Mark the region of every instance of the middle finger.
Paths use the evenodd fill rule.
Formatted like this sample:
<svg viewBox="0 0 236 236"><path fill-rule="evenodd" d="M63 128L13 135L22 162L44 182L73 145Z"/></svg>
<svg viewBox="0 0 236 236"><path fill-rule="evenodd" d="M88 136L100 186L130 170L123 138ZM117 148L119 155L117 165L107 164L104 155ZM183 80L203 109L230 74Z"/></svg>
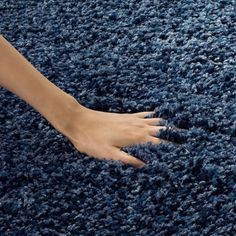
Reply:
<svg viewBox="0 0 236 236"><path fill-rule="evenodd" d="M152 136L156 136L160 131L161 130L165 130L168 128L165 126L151 126L153 127L149 127L148 130L148 134Z"/></svg>

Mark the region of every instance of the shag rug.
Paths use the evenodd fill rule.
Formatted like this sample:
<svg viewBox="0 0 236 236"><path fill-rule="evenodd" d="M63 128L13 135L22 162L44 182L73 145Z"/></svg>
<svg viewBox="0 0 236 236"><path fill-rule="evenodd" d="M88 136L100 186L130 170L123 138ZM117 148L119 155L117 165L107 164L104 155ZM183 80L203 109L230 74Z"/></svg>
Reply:
<svg viewBox="0 0 236 236"><path fill-rule="evenodd" d="M0 96L0 235L189 235L236 235L236 229L236 12L235 0L217 0L213 1L195 0L133 0L129 1L108 0L81 1L71 0L46 0L42 1L26 0L0 0L0 30L2 35L18 49L35 67L60 88L74 96L81 104L89 108L102 111L122 113L131 113L155 110L153 117L161 117L168 120L168 127L173 125L186 130L176 132L170 129L163 131L157 136L180 144L173 143L156 145L148 143L122 148L126 152L143 160L148 164L141 170L115 161L97 160L77 151L70 142L58 132L36 111L17 96L1 87Z"/></svg>

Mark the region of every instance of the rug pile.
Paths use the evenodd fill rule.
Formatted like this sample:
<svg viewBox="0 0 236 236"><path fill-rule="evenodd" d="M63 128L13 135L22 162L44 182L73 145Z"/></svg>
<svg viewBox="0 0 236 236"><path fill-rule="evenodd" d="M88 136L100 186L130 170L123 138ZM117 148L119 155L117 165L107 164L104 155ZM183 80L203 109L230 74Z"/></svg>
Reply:
<svg viewBox="0 0 236 236"><path fill-rule="evenodd" d="M1 87L0 92L0 235L201 235L236 235L236 31L236 8L234 0L205 1L201 0L149 0L145 1L137 0L126 1L120 0L103 1L47 0L42 1L24 0L1 0L0 5L0 32L10 42L39 70L52 82L75 97L81 104L89 108L102 111L122 113L156 110L153 116L168 119L168 125L174 125L185 130L178 132L169 129L159 134L161 138L177 142L180 146L173 143L156 145L149 143L122 148L127 152L147 162L145 168L139 169L117 162L94 159L76 150L70 142L59 133L35 110L15 95Z"/></svg>

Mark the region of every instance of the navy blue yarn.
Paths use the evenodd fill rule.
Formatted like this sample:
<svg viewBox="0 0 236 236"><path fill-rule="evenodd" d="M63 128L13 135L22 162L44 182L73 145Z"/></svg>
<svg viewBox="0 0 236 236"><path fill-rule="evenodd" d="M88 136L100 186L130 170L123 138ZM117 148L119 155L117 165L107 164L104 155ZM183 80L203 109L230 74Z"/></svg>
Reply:
<svg viewBox="0 0 236 236"><path fill-rule="evenodd" d="M96 0L92 1L56 0L35 1L31 0L1 0L0 5L0 32L34 65L52 82L75 97L82 104L90 108L103 111L124 113L156 110L154 117L161 117L168 120L168 126L176 126L185 130L178 132L169 129L161 132L158 136L177 143L154 145L150 143L122 148L127 152L147 162L145 168L139 169L117 162L94 159L76 150L71 143L60 134L37 112L29 105L7 90L0 88L0 235L213 235L236 235L236 76L236 13L234 0L218 0L214 1L188 0L140 1Z"/></svg>

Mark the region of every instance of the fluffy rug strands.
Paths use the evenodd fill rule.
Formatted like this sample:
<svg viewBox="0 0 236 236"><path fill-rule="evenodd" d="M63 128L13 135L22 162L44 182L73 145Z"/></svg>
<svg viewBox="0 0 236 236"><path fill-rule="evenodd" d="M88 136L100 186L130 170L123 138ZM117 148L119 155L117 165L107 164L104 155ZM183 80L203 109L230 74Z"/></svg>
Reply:
<svg viewBox="0 0 236 236"><path fill-rule="evenodd" d="M82 105L97 110L122 113L156 110L153 116L168 119L168 126L174 125L185 130L177 132L170 129L162 132L157 136L177 143L155 145L148 143L122 148L126 152L139 158L147 163L141 170L118 162L93 159L77 151L72 144L54 129L38 112L7 90L0 87L0 235L184 235L236 235L236 31L236 8L234 0L218 0L214 1L192 0L158 0L104 1L46 0L42 1L24 0L1 0L0 5L0 32L6 38L39 70L51 81L68 93L74 96Z"/></svg>

